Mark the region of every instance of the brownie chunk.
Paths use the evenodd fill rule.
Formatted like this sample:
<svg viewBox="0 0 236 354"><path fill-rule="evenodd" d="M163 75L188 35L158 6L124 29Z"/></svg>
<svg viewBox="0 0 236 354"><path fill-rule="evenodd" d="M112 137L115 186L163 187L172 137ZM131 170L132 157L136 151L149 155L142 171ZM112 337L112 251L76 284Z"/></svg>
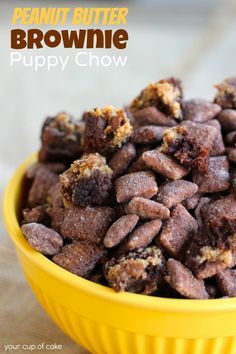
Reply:
<svg viewBox="0 0 236 354"><path fill-rule="evenodd" d="M229 195L229 196L219 199L208 205L202 206L202 212L204 223L210 232L217 237L221 237L228 234L234 234L236 231L236 200L233 195Z"/></svg>
<svg viewBox="0 0 236 354"><path fill-rule="evenodd" d="M216 275L216 280L219 288L224 296L235 297L236 297L236 270L232 269L224 269L226 270L219 271Z"/></svg>
<svg viewBox="0 0 236 354"><path fill-rule="evenodd" d="M230 185L229 164L227 156L221 156L217 157L212 157L209 159L208 172L201 172L198 170L193 170L192 177L193 182L198 185L198 191L202 193L211 193L220 192L229 189Z"/></svg>
<svg viewBox="0 0 236 354"><path fill-rule="evenodd" d="M178 160L183 166L188 167L199 169L201 171L206 171L208 167L208 160L212 150L215 138L217 134L217 130L215 127L203 124L187 121L178 126L170 128L165 131L163 137L163 142L161 150L163 152L170 155Z"/></svg>
<svg viewBox="0 0 236 354"><path fill-rule="evenodd" d="M132 214L128 215L125 215L120 218L114 222L107 232L105 237L103 241L105 247L110 248L115 246L121 242L134 228L138 222L139 218L137 215L133 215Z"/></svg>
<svg viewBox="0 0 236 354"><path fill-rule="evenodd" d="M219 121L224 132L230 132L236 129L236 110L230 109L226 109L221 111L217 118Z"/></svg>
<svg viewBox="0 0 236 354"><path fill-rule="evenodd" d="M165 278L169 285L177 291L183 296L190 299L208 299L209 297L204 285L204 282L195 278L190 270L178 261L170 258L167 262L167 270L168 274Z"/></svg>
<svg viewBox="0 0 236 354"><path fill-rule="evenodd" d="M181 178L189 173L188 169L180 165L170 157L156 149L157 150L153 150L149 151L143 153L142 158L144 162L148 167L166 177L173 180L177 180Z"/></svg>
<svg viewBox="0 0 236 354"><path fill-rule="evenodd" d="M28 206L32 208L37 206L40 205L46 204L48 192L51 186L52 186L58 182L58 175L52 172L48 169L42 166L37 171L33 180L31 187L29 191L27 202Z"/></svg>
<svg viewBox="0 0 236 354"><path fill-rule="evenodd" d="M182 103L183 115L183 119L185 120L189 120L194 122L201 123L208 121L212 119L221 111L221 107L219 105L206 100L204 99L199 98L195 99L192 99L187 101L183 101Z"/></svg>
<svg viewBox="0 0 236 354"><path fill-rule="evenodd" d="M112 106L107 106L101 109L97 108L84 114L84 119L86 124L85 128L84 139L84 152L98 152L102 154L112 152L123 145L132 133L132 127L128 118L124 110L122 109L118 109Z"/></svg>
<svg viewBox="0 0 236 354"><path fill-rule="evenodd" d="M115 183L116 195L117 202L120 203L126 202L137 196L141 196L147 198L151 198L156 194L158 189L157 184L155 180L155 175L151 172L148 171L144 172L138 172L127 174L123 176L118 178Z"/></svg>
<svg viewBox="0 0 236 354"><path fill-rule="evenodd" d="M165 131L166 127L151 125L145 125L147 126L142 126L134 130L134 135L133 133L132 141L137 144L152 144L157 143L162 141L163 133Z"/></svg>
<svg viewBox="0 0 236 354"><path fill-rule="evenodd" d="M218 91L215 97L215 102L221 106L221 107L226 109L229 108L236 109L236 77L230 77L232 78L225 79L222 83L214 85Z"/></svg>
<svg viewBox="0 0 236 354"><path fill-rule="evenodd" d="M73 162L70 168L61 175L60 176L61 189L65 204L79 206L90 206L102 205L107 199L112 188L112 169L107 165L104 157L97 153L85 155L80 159Z"/></svg>
<svg viewBox="0 0 236 354"><path fill-rule="evenodd" d="M54 117L50 117L46 119L42 128L41 139L42 145L38 155L39 161L43 162L54 161L61 161L67 163L74 160L80 156L82 151L82 137L84 128L83 127L83 123L79 122L75 122L68 114L63 112Z"/></svg>
<svg viewBox="0 0 236 354"><path fill-rule="evenodd" d="M65 217L61 226L61 233L63 237L74 240L75 239L85 241L89 241L98 244L102 243L107 231L113 222L115 217L115 213L113 209L108 207L90 207L82 208L74 207L65 210Z"/></svg>
<svg viewBox="0 0 236 354"><path fill-rule="evenodd" d="M171 208L176 205L180 203L185 199L190 197L195 194L198 190L198 186L195 184L191 182L183 180L178 180L176 181L168 182L160 187L158 192L155 198L156 201L162 204L168 208Z"/></svg>
<svg viewBox="0 0 236 354"><path fill-rule="evenodd" d="M168 208L167 208L163 205L154 201L141 197L134 197L128 204L125 208L125 212L128 214L134 214L138 215L141 219L158 219L162 220L168 218L170 214L170 212Z"/></svg>
<svg viewBox="0 0 236 354"><path fill-rule="evenodd" d="M187 242L198 229L198 225L195 219L191 215L184 207L183 205L179 204L171 211L170 217L163 223L162 230L160 236L160 243L164 246L168 253L175 257L182 258L183 253L186 249L185 247Z"/></svg>
<svg viewBox="0 0 236 354"><path fill-rule="evenodd" d="M227 243L223 244L223 242L220 247L208 245L208 244L202 247L193 242L193 243L187 251L186 264L189 268L193 270L198 279L204 279L209 278L213 276L217 273L229 267L233 267L236 263L236 259L235 236L230 236L232 237L228 237Z"/></svg>
<svg viewBox="0 0 236 354"><path fill-rule="evenodd" d="M32 223L25 224L21 226L21 229L23 233L31 247L44 254L49 256L54 255L59 252L61 248L63 245L63 240L61 236L54 230L43 225L39 223L34 222Z"/></svg>
<svg viewBox="0 0 236 354"><path fill-rule="evenodd" d="M131 112L133 113L147 107L156 107L160 111L168 116L172 118L179 119L182 117L182 113L181 106L180 102L182 98L182 85L180 80L173 78L168 78L170 79L161 80L155 83L150 83L145 89L141 91L140 95L135 98L131 104L130 107Z"/></svg>
<svg viewBox="0 0 236 354"><path fill-rule="evenodd" d="M133 113L133 117L136 123L141 126L146 125L168 126L174 126L177 124L175 120L164 114L155 107L154 106L150 106L150 107L143 108L134 112Z"/></svg>
<svg viewBox="0 0 236 354"><path fill-rule="evenodd" d="M132 251L126 254L116 258L115 257L106 263L105 268L105 276L110 286L117 291L126 291L138 293L150 294L157 290L165 267L165 261L160 249L154 246L143 249L139 249L135 251Z"/></svg>
<svg viewBox="0 0 236 354"><path fill-rule="evenodd" d="M131 143L128 143L120 148L112 157L108 164L109 166L113 171L113 178L115 178L119 176L125 172L130 164L136 156L136 152L135 145Z"/></svg>
<svg viewBox="0 0 236 354"><path fill-rule="evenodd" d="M61 267L73 273L82 277L88 277L91 272L99 261L100 261L104 254L104 250L102 246L98 246L92 243L83 242L79 241L74 241L70 244L64 246L62 250L51 259Z"/></svg>
<svg viewBox="0 0 236 354"><path fill-rule="evenodd" d="M163 223L160 220L156 219L151 221L143 223L142 225L135 228L121 246L120 250L121 249L125 251L129 251L137 249L146 247L151 243L154 238L159 232Z"/></svg>

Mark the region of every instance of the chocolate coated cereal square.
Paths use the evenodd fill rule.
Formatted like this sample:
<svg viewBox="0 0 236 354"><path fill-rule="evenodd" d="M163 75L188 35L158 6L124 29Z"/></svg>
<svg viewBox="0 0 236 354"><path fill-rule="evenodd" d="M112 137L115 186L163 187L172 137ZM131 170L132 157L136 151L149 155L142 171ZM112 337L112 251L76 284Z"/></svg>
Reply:
<svg viewBox="0 0 236 354"><path fill-rule="evenodd" d="M123 145L132 133L132 127L126 113L123 109L118 109L112 106L107 106L101 109L97 108L88 112L84 113L85 126L84 141L84 152L91 153L98 152L102 154L112 152Z"/></svg>
<svg viewBox="0 0 236 354"><path fill-rule="evenodd" d="M162 220L168 218L170 214L170 212L168 208L167 208L163 205L152 200L147 199L142 197L135 197L129 202L125 208L125 212L128 214L134 214L138 215L141 219L158 219Z"/></svg>
<svg viewBox="0 0 236 354"><path fill-rule="evenodd" d="M111 169L112 169L113 173L113 178L116 178L125 172L130 164L134 159L136 156L136 152L135 145L131 143L128 143L120 148L112 157L108 164Z"/></svg>
<svg viewBox="0 0 236 354"><path fill-rule="evenodd" d="M186 244L193 235L198 229L198 225L195 219L191 215L184 207L183 205L179 204L171 211L170 217L164 221L162 229L160 236L160 242L172 256L176 257L181 258L185 249Z"/></svg>
<svg viewBox="0 0 236 354"><path fill-rule="evenodd" d="M202 123L208 121L212 119L221 111L221 107L219 105L206 100L204 99L198 98L196 99L192 99L185 101L182 102L183 115L183 119L185 120L189 120L195 122Z"/></svg>
<svg viewBox="0 0 236 354"><path fill-rule="evenodd" d="M166 115L153 106L149 106L151 107L146 107L141 109L134 112L133 113L133 117L136 124L142 126L152 124L150 125L165 126L174 126L177 124L175 120Z"/></svg>
<svg viewBox="0 0 236 354"><path fill-rule="evenodd" d="M115 246L121 242L134 228L138 222L139 218L138 216L133 214L128 214L130 215L125 215L121 217L113 223L107 232L105 237L103 241L105 247L110 248Z"/></svg>
<svg viewBox="0 0 236 354"><path fill-rule="evenodd" d="M63 237L73 240L89 241L98 244L102 243L107 231L113 222L115 217L115 213L113 209L109 207L90 207L82 208L74 207L65 210L65 216L63 222L61 226L61 233Z"/></svg>
<svg viewBox="0 0 236 354"><path fill-rule="evenodd" d="M167 270L168 274L165 278L169 285L177 291L183 296L187 298L194 299L207 299L209 296L205 288L203 281L196 279L190 270L178 261L170 258L167 262Z"/></svg>
<svg viewBox="0 0 236 354"><path fill-rule="evenodd" d="M170 157L156 149L154 150L148 151L143 153L142 158L142 159L147 166L151 169L160 174L168 178L173 180L177 180L183 177L189 173L189 170L179 164Z"/></svg>
<svg viewBox="0 0 236 354"><path fill-rule="evenodd" d="M216 280L219 287L221 291L224 296L235 297L236 297L236 270L234 269L226 269L221 271L216 274Z"/></svg>
<svg viewBox="0 0 236 354"><path fill-rule="evenodd" d="M158 189L154 173L148 171L139 172L131 173L125 175L118 178L115 183L116 195L117 202L120 203L126 202L130 200L134 197L141 196L147 198L151 198L157 193Z"/></svg>
<svg viewBox="0 0 236 354"><path fill-rule="evenodd" d="M47 197L49 189L58 182L58 175L48 169L44 167L40 167L35 174L32 184L29 191L27 203L29 207L33 208L39 205L46 204L47 200Z"/></svg>
<svg viewBox="0 0 236 354"><path fill-rule="evenodd" d="M204 223L211 233L217 237L221 237L228 234L233 235L236 231L236 198L232 195L228 196L220 199L218 199L210 204L202 207L202 214L204 221Z"/></svg>
<svg viewBox="0 0 236 354"><path fill-rule="evenodd" d="M229 108L236 109L236 77L232 77L225 79L222 83L214 85L218 91L215 97L215 102L218 104L223 108Z"/></svg>
<svg viewBox="0 0 236 354"><path fill-rule="evenodd" d="M60 175L61 190L65 204L70 206L72 205L84 207L87 206L91 206L102 205L108 199L112 186L112 170L106 163L106 159L98 153L93 154L89 154L82 156L82 158L73 162L70 168Z"/></svg>
<svg viewBox="0 0 236 354"><path fill-rule="evenodd" d="M95 267L97 263L101 260L104 254L104 250L102 246L98 246L92 243L77 241L73 241L71 244L65 245L61 251L52 258L53 261L61 267L73 273L82 277L88 277L89 275Z"/></svg>
<svg viewBox="0 0 236 354"><path fill-rule="evenodd" d="M168 208L171 208L176 205L182 202L183 200L192 196L198 191L198 186L195 184L191 182L184 180L178 180L176 181L172 181L165 184L160 187L158 192L155 198L155 201L162 204Z"/></svg>
<svg viewBox="0 0 236 354"><path fill-rule="evenodd" d="M221 111L217 118L220 123L222 128L224 132L230 132L235 130L236 128L236 110L234 109L225 109Z"/></svg>
<svg viewBox="0 0 236 354"><path fill-rule="evenodd" d="M39 223L34 222L32 223L25 224L21 226L21 229L28 242L33 248L42 253L49 256L54 255L59 252L63 245L63 240L61 236L54 230L43 225Z"/></svg>
<svg viewBox="0 0 236 354"><path fill-rule="evenodd" d="M229 189L230 185L229 164L227 156L219 156L217 157L212 157L209 159L208 172L201 172L198 170L193 170L192 175L192 179L194 183L198 185L198 191L202 193L214 193L223 191Z"/></svg>
<svg viewBox="0 0 236 354"><path fill-rule="evenodd" d="M146 247L151 243L154 238L159 232L161 228L162 224L162 223L159 219L155 219L144 223L143 224L138 226L129 234L127 238L122 244L119 251L124 250L126 253L127 249L129 251L137 249Z"/></svg>

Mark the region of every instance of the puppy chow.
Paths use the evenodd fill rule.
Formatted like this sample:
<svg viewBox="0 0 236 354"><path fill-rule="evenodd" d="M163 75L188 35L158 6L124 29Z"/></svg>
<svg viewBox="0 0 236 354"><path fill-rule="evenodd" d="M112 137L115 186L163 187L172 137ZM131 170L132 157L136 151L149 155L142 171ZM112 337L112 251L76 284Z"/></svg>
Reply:
<svg viewBox="0 0 236 354"><path fill-rule="evenodd" d="M86 111L78 121L66 113L61 113L44 121L41 134L41 145L37 162L27 169L23 185L23 194L19 216L24 234L30 246L61 267L92 282L111 287L116 291L126 291L154 296L184 299L203 299L235 296L236 238L236 131L235 78L227 79L217 86L217 94L213 100L202 98L184 99L181 81L175 78L169 78L149 84L126 108L116 108L111 105Z"/></svg>

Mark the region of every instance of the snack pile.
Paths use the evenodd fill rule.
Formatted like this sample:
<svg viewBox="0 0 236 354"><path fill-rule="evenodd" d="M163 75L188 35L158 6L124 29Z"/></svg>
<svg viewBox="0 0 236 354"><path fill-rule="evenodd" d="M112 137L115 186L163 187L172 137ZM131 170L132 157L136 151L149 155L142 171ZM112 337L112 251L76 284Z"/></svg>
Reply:
<svg viewBox="0 0 236 354"><path fill-rule="evenodd" d="M26 177L29 187L22 215L22 231L31 246L68 271L97 283L111 287L117 291L126 291L162 297L200 299L236 296L236 78L230 78L215 86L217 91L213 102L203 99L184 100L181 80L170 78L149 84L125 109L118 109L111 106L86 112L78 122L64 112L54 117L47 118L43 125L41 135L41 146L38 156L38 162L27 170Z"/></svg>

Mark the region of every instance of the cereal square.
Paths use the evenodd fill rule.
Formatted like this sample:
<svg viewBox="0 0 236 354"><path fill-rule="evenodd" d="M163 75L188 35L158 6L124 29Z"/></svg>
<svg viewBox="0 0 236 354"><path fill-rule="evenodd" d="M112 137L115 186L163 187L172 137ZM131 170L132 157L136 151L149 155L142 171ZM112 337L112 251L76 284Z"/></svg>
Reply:
<svg viewBox="0 0 236 354"><path fill-rule="evenodd" d="M179 164L170 157L156 149L154 150L148 151L143 153L142 158L144 162L149 168L162 175L168 178L173 180L177 180L185 176L189 173L189 170Z"/></svg>
<svg viewBox="0 0 236 354"><path fill-rule="evenodd" d="M204 99L198 98L196 99L192 99L185 101L182 102L183 115L183 119L185 120L189 120L195 122L202 123L208 121L212 119L221 111L221 107L219 105L206 100Z"/></svg>
<svg viewBox="0 0 236 354"><path fill-rule="evenodd" d="M61 267L73 273L82 277L88 277L89 275L95 267L97 263L101 260L104 254L104 250L102 246L98 246L94 244L85 242L78 241L74 241L70 244L65 245L61 251L52 258L55 263Z"/></svg>
<svg viewBox="0 0 236 354"><path fill-rule="evenodd" d="M234 269L226 269L218 272L215 277L218 285L223 295L223 296L236 297L236 270Z"/></svg>
<svg viewBox="0 0 236 354"><path fill-rule="evenodd" d="M112 169L113 173L113 178L117 178L118 177L125 172L130 164L134 159L136 156L136 149L134 144L130 143L128 143L120 148L117 152L113 155L108 164L111 169Z"/></svg>
<svg viewBox="0 0 236 354"><path fill-rule="evenodd" d="M63 237L73 240L78 240L92 242L98 244L102 243L105 236L115 217L115 213L113 209L108 207L90 207L82 208L74 207L65 210L65 216L63 222L61 226L61 233Z"/></svg>
<svg viewBox="0 0 236 354"><path fill-rule="evenodd" d="M198 190L198 186L195 184L191 182L184 180L178 180L176 181L172 181L165 184L160 187L158 192L155 198L155 201L162 204L168 208L171 208L180 203L185 199L190 197L194 195Z"/></svg>
<svg viewBox="0 0 236 354"><path fill-rule="evenodd" d="M112 152L123 145L132 133L132 127L126 113L123 109L118 109L112 106L107 106L101 109L97 108L88 112L84 114L85 125L84 140L84 152L88 153L92 153L97 152L102 154Z"/></svg>
<svg viewBox="0 0 236 354"><path fill-rule="evenodd" d="M183 296L190 299L207 299L209 296L205 288L203 281L196 279L190 270L177 260L172 259L168 259L167 264L167 270L168 274L165 278L169 285L177 291Z"/></svg>
<svg viewBox="0 0 236 354"><path fill-rule="evenodd" d="M192 179L194 183L198 185L198 191L202 193L214 193L223 191L229 189L230 185L229 164L227 156L219 156L217 157L212 157L209 159L208 172L201 172L198 170L193 170L192 175Z"/></svg>
<svg viewBox="0 0 236 354"><path fill-rule="evenodd" d="M128 204L125 208L125 212L127 213L134 214L138 215L141 219L158 219L162 220L168 218L170 214L170 212L168 208L167 208L163 205L152 200L147 199L142 197L134 197Z"/></svg>
<svg viewBox="0 0 236 354"><path fill-rule="evenodd" d="M147 198L151 198L157 193L158 189L154 173L147 171L139 172L130 173L120 177L115 181L116 197L118 203L126 202L130 200L135 197L140 196Z"/></svg>
<svg viewBox="0 0 236 354"><path fill-rule="evenodd" d="M179 204L171 211L170 217L164 221L162 229L160 236L160 242L171 255L175 257L181 258L183 255L183 253L186 249L186 245L189 240L198 229L198 225L195 219L191 215L184 207L183 205Z"/></svg>
<svg viewBox="0 0 236 354"><path fill-rule="evenodd" d="M210 204L202 207L202 214L204 221L204 223L207 228L213 235L221 237L225 235L233 235L236 231L236 198L232 195L222 198L218 199Z"/></svg>
<svg viewBox="0 0 236 354"><path fill-rule="evenodd" d="M136 123L141 126L152 124L150 125L165 126L174 126L177 124L175 120L166 115L153 106L149 106L133 112L133 117Z"/></svg>

